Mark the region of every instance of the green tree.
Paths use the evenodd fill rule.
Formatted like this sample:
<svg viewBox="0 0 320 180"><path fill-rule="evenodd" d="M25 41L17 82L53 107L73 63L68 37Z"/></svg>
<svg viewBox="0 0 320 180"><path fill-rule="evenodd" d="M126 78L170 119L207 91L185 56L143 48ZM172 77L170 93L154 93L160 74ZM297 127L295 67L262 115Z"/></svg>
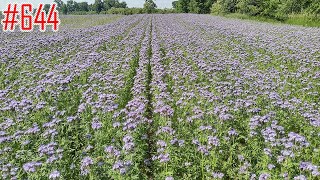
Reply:
<svg viewBox="0 0 320 180"><path fill-rule="evenodd" d="M117 8L128 8L127 5L128 4L124 1L120 3L119 2L119 7Z"/></svg>
<svg viewBox="0 0 320 180"><path fill-rule="evenodd" d="M78 4L75 0L73 5L74 7L74 11L80 11L79 2Z"/></svg>
<svg viewBox="0 0 320 180"><path fill-rule="evenodd" d="M214 13L218 13L218 14L222 13L226 13L227 11L226 7L224 5L224 1L222 0L217 0L217 2L216 2L212 5L211 12Z"/></svg>
<svg viewBox="0 0 320 180"><path fill-rule="evenodd" d="M188 13L189 11L189 6L190 0L178 0L176 8L177 11L181 13Z"/></svg>
<svg viewBox="0 0 320 180"><path fill-rule="evenodd" d="M147 13L151 13L155 12L155 11L157 7L157 6L154 2L153 0L145 0L144 7L145 12Z"/></svg>
<svg viewBox="0 0 320 180"><path fill-rule="evenodd" d="M189 8L188 8L190 13L200 13L200 11L199 2L196 0L191 0L189 3Z"/></svg>
<svg viewBox="0 0 320 180"><path fill-rule="evenodd" d="M198 11L197 13L203 14L210 13L210 7L212 6L213 2L213 0L196 0L197 2Z"/></svg>
<svg viewBox="0 0 320 180"><path fill-rule="evenodd" d="M104 0L103 2L104 10L106 10L106 11L112 8L113 7L115 7L117 2L116 0Z"/></svg>
<svg viewBox="0 0 320 180"><path fill-rule="evenodd" d="M88 2L80 2L79 5L79 11L87 11L85 12L89 11L89 7Z"/></svg>
<svg viewBox="0 0 320 180"><path fill-rule="evenodd" d="M63 4L61 8L62 13L64 14L68 14L68 9L66 4Z"/></svg>
<svg viewBox="0 0 320 180"><path fill-rule="evenodd" d="M75 10L75 5L74 7L75 1L71 0L68 0L67 3L67 10L70 14L70 12L74 12Z"/></svg>
<svg viewBox="0 0 320 180"><path fill-rule="evenodd" d="M307 8L306 6L306 12L314 15L317 17L320 15L320 1L317 0L313 0Z"/></svg>
<svg viewBox="0 0 320 180"><path fill-rule="evenodd" d="M50 4L45 4L43 8L43 10L47 13L48 13L51 6Z"/></svg>
<svg viewBox="0 0 320 180"><path fill-rule="evenodd" d="M109 9L114 8L127 8L127 3L125 2L121 2L121 3L117 0L104 0L103 2L104 10L108 11Z"/></svg>
<svg viewBox="0 0 320 180"><path fill-rule="evenodd" d="M177 5L178 1L174 1L172 2L172 6L175 10L177 7Z"/></svg>
<svg viewBox="0 0 320 180"><path fill-rule="evenodd" d="M263 1L259 0L239 0L236 6L239 13L241 13L251 15L256 15L260 14L263 9ZM269 3L268 2L268 0L264 2L266 3L265 4Z"/></svg>
<svg viewBox="0 0 320 180"><path fill-rule="evenodd" d="M227 12L235 13L237 10L236 6L237 4L237 0L225 0L224 3L225 9L226 7Z"/></svg>
<svg viewBox="0 0 320 180"><path fill-rule="evenodd" d="M207 0L205 1L204 2L204 6L202 10L202 13L206 14L211 12L210 11L210 10L214 2L215 4L216 0Z"/></svg>
<svg viewBox="0 0 320 180"><path fill-rule="evenodd" d="M60 11L61 11L62 7L64 4L65 3L61 0L54 0L54 3L58 4L57 5L57 10Z"/></svg>
<svg viewBox="0 0 320 180"><path fill-rule="evenodd" d="M101 0L95 0L94 5L93 3L93 8L95 12L99 14L102 10L103 8L103 4Z"/></svg>
<svg viewBox="0 0 320 180"><path fill-rule="evenodd" d="M269 1L262 2L260 6L260 13L258 14L250 14L253 15L259 15L267 17L272 18L279 20L283 20L287 18L288 13L286 9L287 9L286 5L282 2L278 0L267 0Z"/></svg>
<svg viewBox="0 0 320 180"><path fill-rule="evenodd" d="M214 13L234 13L238 10L237 9L238 0L217 0L212 6L211 12L212 11Z"/></svg>

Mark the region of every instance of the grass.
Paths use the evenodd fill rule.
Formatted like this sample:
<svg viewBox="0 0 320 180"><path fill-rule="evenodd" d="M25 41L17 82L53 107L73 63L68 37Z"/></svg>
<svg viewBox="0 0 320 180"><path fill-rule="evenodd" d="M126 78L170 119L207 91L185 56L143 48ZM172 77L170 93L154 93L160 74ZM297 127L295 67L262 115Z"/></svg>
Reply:
<svg viewBox="0 0 320 180"><path fill-rule="evenodd" d="M222 14L222 16L229 18L233 18L249 20L264 22L279 24L284 24L297 25L307 27L320 27L320 18L316 18L309 16L301 14L293 15L289 15L288 19L283 21L281 21L274 19L266 17L260 16L252 16L244 14L238 13L232 13L230 14Z"/></svg>
<svg viewBox="0 0 320 180"><path fill-rule="evenodd" d="M284 22L288 24L299 25L309 27L320 27L320 17L314 18L308 17L310 16L302 15L290 15L288 19Z"/></svg>
<svg viewBox="0 0 320 180"><path fill-rule="evenodd" d="M83 28L95 26L102 25L115 21L124 16L121 15L61 15L60 17L61 23L61 27L64 28L66 27L78 29L76 28Z"/></svg>

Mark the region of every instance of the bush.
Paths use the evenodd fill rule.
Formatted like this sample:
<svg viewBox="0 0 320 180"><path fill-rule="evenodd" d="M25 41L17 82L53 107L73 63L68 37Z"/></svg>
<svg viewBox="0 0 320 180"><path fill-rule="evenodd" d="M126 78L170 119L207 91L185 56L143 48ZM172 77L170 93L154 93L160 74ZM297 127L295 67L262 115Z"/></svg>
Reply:
<svg viewBox="0 0 320 180"><path fill-rule="evenodd" d="M98 14L94 11L88 11L87 14L89 15L91 15Z"/></svg>
<svg viewBox="0 0 320 180"><path fill-rule="evenodd" d="M178 12L174 9L170 9L164 8L166 9L156 9L156 13L161 14L167 14L176 13Z"/></svg>
<svg viewBox="0 0 320 180"><path fill-rule="evenodd" d="M126 15L139 14L143 14L147 12L142 8L112 8L107 11L107 14L119 14ZM157 9L153 12L155 13L164 14L172 13L176 13L176 10L172 9Z"/></svg>
<svg viewBox="0 0 320 180"><path fill-rule="evenodd" d="M112 8L108 10L107 13L108 14L118 14L127 15L138 14L142 14L144 13L144 9L142 8Z"/></svg>
<svg viewBox="0 0 320 180"><path fill-rule="evenodd" d="M320 1L316 2L318 3L313 3L312 5L308 7L306 11L308 14L312 14L317 18L319 18L320 16Z"/></svg>
<svg viewBox="0 0 320 180"><path fill-rule="evenodd" d="M237 3L236 8L237 6L237 12L253 16L260 14L261 10L261 9L257 3L255 2L257 1L251 0L241 0Z"/></svg>
<svg viewBox="0 0 320 180"><path fill-rule="evenodd" d="M213 4L211 10L212 13L216 14L220 14L227 13L226 9L224 8L223 3L221 0L219 0Z"/></svg>

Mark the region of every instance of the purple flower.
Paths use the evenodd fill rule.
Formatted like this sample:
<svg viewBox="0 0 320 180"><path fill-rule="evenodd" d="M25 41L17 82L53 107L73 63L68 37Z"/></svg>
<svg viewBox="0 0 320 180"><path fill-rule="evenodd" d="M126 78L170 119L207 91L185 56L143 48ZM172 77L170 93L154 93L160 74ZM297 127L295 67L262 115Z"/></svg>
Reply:
<svg viewBox="0 0 320 180"><path fill-rule="evenodd" d="M237 136L238 134L235 129L232 129L228 132L229 136Z"/></svg>
<svg viewBox="0 0 320 180"><path fill-rule="evenodd" d="M74 116L70 116L68 117L67 118L67 122L71 122L77 119L78 118Z"/></svg>
<svg viewBox="0 0 320 180"><path fill-rule="evenodd" d="M268 169L271 170L276 167L274 166L276 165L271 164L268 164Z"/></svg>
<svg viewBox="0 0 320 180"><path fill-rule="evenodd" d="M171 176L169 176L164 179L166 180L173 180L175 179Z"/></svg>
<svg viewBox="0 0 320 180"><path fill-rule="evenodd" d="M267 173L263 173L259 176L259 180L266 180L270 178L271 176L271 175Z"/></svg>
<svg viewBox="0 0 320 180"><path fill-rule="evenodd" d="M29 172L35 172L37 167L42 165L42 163L40 162L27 162L29 163L25 163L23 166L24 171Z"/></svg>
<svg viewBox="0 0 320 180"><path fill-rule="evenodd" d="M93 121L91 124L92 129L96 130L101 128L102 127L102 123L98 121Z"/></svg>
<svg viewBox="0 0 320 180"><path fill-rule="evenodd" d="M118 157L120 156L120 151L115 148L116 147L111 146L107 146L105 149L105 152L113 156Z"/></svg>
<svg viewBox="0 0 320 180"><path fill-rule="evenodd" d="M168 162L170 159L169 154L160 154L158 157L158 158L162 164L163 163Z"/></svg>
<svg viewBox="0 0 320 180"><path fill-rule="evenodd" d="M132 142L126 142L123 146L123 150L128 151L132 150L134 147L134 143Z"/></svg>
<svg viewBox="0 0 320 180"><path fill-rule="evenodd" d="M157 143L158 146L163 148L167 146L166 142L162 140L158 140Z"/></svg>
<svg viewBox="0 0 320 180"><path fill-rule="evenodd" d="M222 179L224 176L224 174L220 172L213 172L212 174L213 178Z"/></svg>
<svg viewBox="0 0 320 180"><path fill-rule="evenodd" d="M78 112L80 113L84 112L86 108L86 104L85 103L81 103L83 104L80 104L78 108Z"/></svg>
<svg viewBox="0 0 320 180"><path fill-rule="evenodd" d="M51 172L49 176L49 179L58 179L60 176L60 172L56 170L55 170Z"/></svg>
<svg viewBox="0 0 320 180"><path fill-rule="evenodd" d="M303 175L298 175L300 176L296 176L295 175L294 180L307 180L307 178Z"/></svg>
<svg viewBox="0 0 320 180"><path fill-rule="evenodd" d="M208 136L208 144L211 145L216 146L216 147L220 145L220 142L217 136L213 137L214 136Z"/></svg>
<svg viewBox="0 0 320 180"><path fill-rule="evenodd" d="M82 158L81 165L83 167L87 167L94 164L92 158L88 156L86 157L83 159Z"/></svg>
<svg viewBox="0 0 320 180"><path fill-rule="evenodd" d="M126 173L127 171L127 169L125 168L121 168L119 169L120 173L121 175L122 173L122 175Z"/></svg>
<svg viewBox="0 0 320 180"><path fill-rule="evenodd" d="M122 168L124 165L122 161L116 161L113 165L113 170L116 170Z"/></svg>
<svg viewBox="0 0 320 180"><path fill-rule="evenodd" d="M205 147L207 146L199 145L197 150L205 155L209 155L209 152L207 148Z"/></svg>

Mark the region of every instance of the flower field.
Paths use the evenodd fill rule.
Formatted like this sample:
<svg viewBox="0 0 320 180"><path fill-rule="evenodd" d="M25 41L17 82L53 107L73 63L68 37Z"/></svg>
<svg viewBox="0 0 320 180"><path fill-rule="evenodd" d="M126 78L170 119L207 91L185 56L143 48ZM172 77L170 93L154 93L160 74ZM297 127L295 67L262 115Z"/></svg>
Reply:
<svg viewBox="0 0 320 180"><path fill-rule="evenodd" d="M205 15L183 14L158 15L105 16L92 23L91 18L68 17L59 32L40 33L0 32L0 179L91 179L152 179L159 180L186 179L320 179L320 29L252 22Z"/></svg>

